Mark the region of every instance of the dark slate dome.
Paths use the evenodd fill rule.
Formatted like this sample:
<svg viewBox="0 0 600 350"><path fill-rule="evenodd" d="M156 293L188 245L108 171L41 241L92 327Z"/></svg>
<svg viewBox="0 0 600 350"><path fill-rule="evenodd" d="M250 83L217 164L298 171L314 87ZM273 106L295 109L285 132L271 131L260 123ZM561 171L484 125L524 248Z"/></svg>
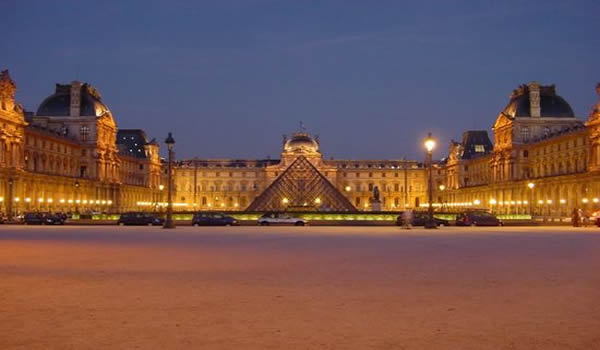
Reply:
<svg viewBox="0 0 600 350"><path fill-rule="evenodd" d="M287 140L284 146L284 151L291 152L318 152L319 148L319 143L308 134L303 132L299 132L293 134L291 138Z"/></svg>
<svg viewBox="0 0 600 350"><path fill-rule="evenodd" d="M70 95L71 85L56 84L56 90L54 94L48 97L42 102L38 108L36 115L41 116L70 116L71 94ZM88 84L82 84L81 89L80 116L86 116L95 117L103 115L109 111L107 107L101 102L100 94L92 87Z"/></svg>
<svg viewBox="0 0 600 350"><path fill-rule="evenodd" d="M565 99L556 94L555 85L551 85L549 86L540 86L540 117L545 118L576 118L571 107ZM530 117L530 105L529 88L527 85L523 85L513 92L510 102L504 109L502 113L512 118L519 117Z"/></svg>

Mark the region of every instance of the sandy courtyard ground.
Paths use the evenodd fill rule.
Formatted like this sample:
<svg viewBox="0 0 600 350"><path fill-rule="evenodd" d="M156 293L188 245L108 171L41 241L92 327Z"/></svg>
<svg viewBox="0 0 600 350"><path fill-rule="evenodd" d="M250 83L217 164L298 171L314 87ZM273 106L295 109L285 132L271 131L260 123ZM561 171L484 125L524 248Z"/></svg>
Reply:
<svg viewBox="0 0 600 350"><path fill-rule="evenodd" d="M182 227L169 231L156 227L24 227L0 225L0 349L437 349L600 349L600 230L595 228L446 228L435 231L416 230L406 231L396 227L276 227L204 228Z"/></svg>

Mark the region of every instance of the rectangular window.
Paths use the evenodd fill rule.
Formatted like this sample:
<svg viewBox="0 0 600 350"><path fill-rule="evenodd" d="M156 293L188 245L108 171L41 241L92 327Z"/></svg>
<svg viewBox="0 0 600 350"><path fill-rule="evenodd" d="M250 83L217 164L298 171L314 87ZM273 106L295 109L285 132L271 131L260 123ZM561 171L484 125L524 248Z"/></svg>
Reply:
<svg viewBox="0 0 600 350"><path fill-rule="evenodd" d="M475 152L480 153L486 152L485 151L484 145L475 145Z"/></svg>
<svg viewBox="0 0 600 350"><path fill-rule="evenodd" d="M521 130L521 138L523 142L528 142L529 140L529 133L530 135L529 128L527 127L522 127Z"/></svg>
<svg viewBox="0 0 600 350"><path fill-rule="evenodd" d="M80 127L80 136L82 141L87 141L89 136L89 127L84 125Z"/></svg>

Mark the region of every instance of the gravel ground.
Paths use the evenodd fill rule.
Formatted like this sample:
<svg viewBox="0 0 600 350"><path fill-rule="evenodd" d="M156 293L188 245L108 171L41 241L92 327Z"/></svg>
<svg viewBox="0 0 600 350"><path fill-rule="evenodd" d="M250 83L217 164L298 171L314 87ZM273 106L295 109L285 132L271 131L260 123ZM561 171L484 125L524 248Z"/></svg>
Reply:
<svg viewBox="0 0 600 350"><path fill-rule="evenodd" d="M563 227L445 228L437 230L406 230L396 227L245 227L204 228L182 227L169 231L156 227L40 227L0 226L0 349L407 349L600 349L600 230L596 228L578 229Z"/></svg>

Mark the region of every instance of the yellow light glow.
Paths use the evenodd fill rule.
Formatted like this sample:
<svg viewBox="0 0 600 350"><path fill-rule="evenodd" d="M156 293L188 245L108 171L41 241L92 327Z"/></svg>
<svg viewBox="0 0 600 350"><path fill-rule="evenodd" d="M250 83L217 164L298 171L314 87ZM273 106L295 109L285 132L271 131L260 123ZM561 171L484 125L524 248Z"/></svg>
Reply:
<svg viewBox="0 0 600 350"><path fill-rule="evenodd" d="M212 207L212 204L210 203L208 203L208 207Z"/></svg>
<svg viewBox="0 0 600 350"><path fill-rule="evenodd" d="M346 192L350 192L351 191L351 187L350 186L346 186L345 189Z"/></svg>
<svg viewBox="0 0 600 350"><path fill-rule="evenodd" d="M52 203L54 201L52 200L54 199L51 198L47 199L48 204L49 203Z"/></svg>
<svg viewBox="0 0 600 350"><path fill-rule="evenodd" d="M543 204L544 203L543 200L538 200L538 204Z"/></svg>
<svg viewBox="0 0 600 350"><path fill-rule="evenodd" d="M27 197L23 199L25 200L24 201L28 203L31 202L31 198Z"/></svg>
<svg viewBox="0 0 600 350"><path fill-rule="evenodd" d="M102 200L101 203L101 204L105 205L103 204L106 204L106 200Z"/></svg>
<svg viewBox="0 0 600 350"><path fill-rule="evenodd" d="M364 207L367 208L368 206L367 202L366 204L365 202Z"/></svg>
<svg viewBox="0 0 600 350"><path fill-rule="evenodd" d="M15 197L14 200L15 202L19 202L20 200L20 198L19 197Z"/></svg>
<svg viewBox="0 0 600 350"><path fill-rule="evenodd" d="M515 205L517 203L515 201L511 201L510 203L511 205Z"/></svg>
<svg viewBox="0 0 600 350"><path fill-rule="evenodd" d="M533 189L535 186L536 185L532 182L529 182L527 185L528 188Z"/></svg>
<svg viewBox="0 0 600 350"><path fill-rule="evenodd" d="M67 201L69 204L73 203L73 201L74 200L70 199Z"/></svg>
<svg viewBox="0 0 600 350"><path fill-rule="evenodd" d="M112 204L112 200L108 200L107 202L110 206Z"/></svg>
<svg viewBox="0 0 600 350"><path fill-rule="evenodd" d="M439 188L441 191L445 190L446 186L445 188L445 185L440 185Z"/></svg>
<svg viewBox="0 0 600 350"><path fill-rule="evenodd" d="M424 145L426 149L428 152L432 152L436 145L436 143L434 139L430 137L432 136L430 134L426 140L425 139Z"/></svg>
<svg viewBox="0 0 600 350"><path fill-rule="evenodd" d="M162 185L159 185L159 189L160 191L164 190L164 185L160 184Z"/></svg>
<svg viewBox="0 0 600 350"><path fill-rule="evenodd" d="M225 203L221 203L221 207L225 207Z"/></svg>
<svg viewBox="0 0 600 350"><path fill-rule="evenodd" d="M583 198L582 201L584 203L588 203L589 202L588 198Z"/></svg>
<svg viewBox="0 0 600 350"><path fill-rule="evenodd" d="M517 200L517 204L520 205L522 204L522 201L519 200L518 202Z"/></svg>
<svg viewBox="0 0 600 350"><path fill-rule="evenodd" d="M65 199L60 199L59 203L60 202L61 203L65 203Z"/></svg>
<svg viewBox="0 0 600 350"><path fill-rule="evenodd" d="M599 199L597 198L593 198L593 202L596 203L600 202L599 201Z"/></svg>
<svg viewBox="0 0 600 350"><path fill-rule="evenodd" d="M496 200L492 198L492 199L489 200L489 202L492 206L493 205L497 204L497 201Z"/></svg>
<svg viewBox="0 0 600 350"><path fill-rule="evenodd" d="M83 204L87 204L88 202L88 200L83 200L82 202Z"/></svg>
<svg viewBox="0 0 600 350"><path fill-rule="evenodd" d="M77 204L78 204L82 201L78 199L74 202Z"/></svg>
<svg viewBox="0 0 600 350"><path fill-rule="evenodd" d="M522 202L525 204L528 204L528 201L526 200Z"/></svg>
<svg viewBox="0 0 600 350"><path fill-rule="evenodd" d="M551 200L547 200L546 202L547 204L551 204L554 202Z"/></svg>
<svg viewBox="0 0 600 350"><path fill-rule="evenodd" d="M480 203L480 200L477 199L472 202L476 205L480 205L481 201Z"/></svg>
<svg viewBox="0 0 600 350"><path fill-rule="evenodd" d="M289 200L287 198L283 198L282 201L283 204L288 204L289 202Z"/></svg>
<svg viewBox="0 0 600 350"><path fill-rule="evenodd" d="M3 202L4 201L4 197L0 197L0 202Z"/></svg>
<svg viewBox="0 0 600 350"><path fill-rule="evenodd" d="M559 203L560 201L560 204L565 204L566 202L566 200L564 199L560 199Z"/></svg>
<svg viewBox="0 0 600 350"><path fill-rule="evenodd" d="M240 204L236 203L235 202L234 207L239 207L239 205Z"/></svg>
<svg viewBox="0 0 600 350"><path fill-rule="evenodd" d="M44 199L42 198L38 198L38 202L40 202L40 203L44 201Z"/></svg>
<svg viewBox="0 0 600 350"><path fill-rule="evenodd" d="M315 200L316 205L317 204L320 204L321 203L321 199L317 197Z"/></svg>

